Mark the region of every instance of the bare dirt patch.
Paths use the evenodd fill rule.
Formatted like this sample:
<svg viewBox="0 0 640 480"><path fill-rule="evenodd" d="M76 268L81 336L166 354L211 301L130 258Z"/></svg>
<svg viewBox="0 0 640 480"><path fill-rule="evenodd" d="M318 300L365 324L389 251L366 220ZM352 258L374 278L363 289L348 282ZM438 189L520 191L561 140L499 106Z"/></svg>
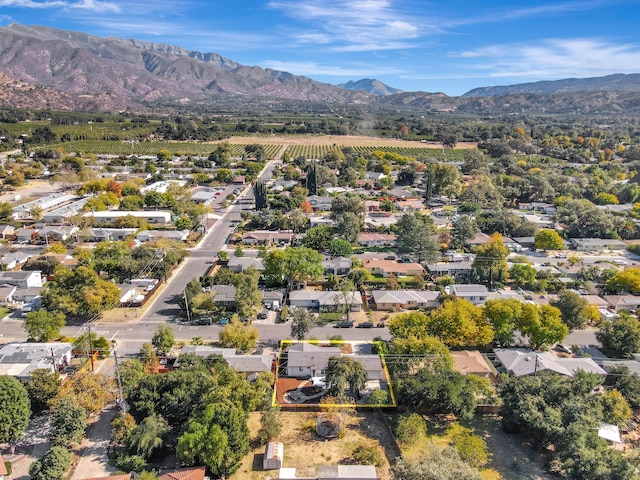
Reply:
<svg viewBox="0 0 640 480"><path fill-rule="evenodd" d="M415 141L359 136L325 136L271 136L233 137L212 143L247 144L257 143L260 144L281 144L304 145L324 145L382 147L414 148L435 149L442 149L442 145L436 142L430 142L424 143ZM460 142L456 144L456 149L465 149L476 148L477 144L472 142Z"/></svg>
<svg viewBox="0 0 640 480"><path fill-rule="evenodd" d="M377 417L377 413L372 411L357 412L348 418L346 434L341 438L326 440L320 439L317 434L304 429L306 422L314 427L318 413L307 413L281 412L283 428L280 436L275 440L284 443L284 467L296 468L298 476L305 476L314 471L318 465L332 465L353 463L351 456L354 449L362 444L379 448L383 459L383 465L377 468L378 476L383 480L392 480L389 462L389 457L393 458L393 454L388 453L390 440L386 429ZM262 471L264 446L254 448L245 458L239 470L228 480L261 480L278 475L276 471ZM252 412L249 418L249 428L254 439L260 427L260 412Z"/></svg>

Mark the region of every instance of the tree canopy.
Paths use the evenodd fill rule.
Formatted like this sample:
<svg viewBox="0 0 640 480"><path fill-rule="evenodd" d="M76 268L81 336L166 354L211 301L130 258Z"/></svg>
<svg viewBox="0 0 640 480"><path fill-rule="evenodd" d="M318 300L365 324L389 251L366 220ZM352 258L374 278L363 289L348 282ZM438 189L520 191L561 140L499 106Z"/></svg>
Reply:
<svg viewBox="0 0 640 480"><path fill-rule="evenodd" d="M0 443L14 443L21 437L28 424L31 413L29 397L26 389L18 380L10 376L2 375L0 378Z"/></svg>

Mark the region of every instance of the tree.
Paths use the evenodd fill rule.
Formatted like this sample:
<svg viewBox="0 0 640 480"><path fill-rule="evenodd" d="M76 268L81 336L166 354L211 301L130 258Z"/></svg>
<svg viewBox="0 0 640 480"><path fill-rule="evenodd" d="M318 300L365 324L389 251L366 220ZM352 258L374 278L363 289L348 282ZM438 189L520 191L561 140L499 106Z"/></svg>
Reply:
<svg viewBox="0 0 640 480"><path fill-rule="evenodd" d="M22 435L28 424L31 413L29 398L27 391L23 385L16 379L10 376L2 375L0 378L0 443L15 443Z"/></svg>
<svg viewBox="0 0 640 480"><path fill-rule="evenodd" d="M168 354L173 347L175 343L174 333L172 327L164 325L160 325L156 330L152 338L152 344L156 350L158 354L164 355Z"/></svg>
<svg viewBox="0 0 640 480"><path fill-rule="evenodd" d="M201 413L193 415L186 427L184 432L178 439L176 450L178 457L187 464L203 464L217 477L234 473L239 468L242 458L250 451L249 436L246 412L229 403L211 403Z"/></svg>
<svg viewBox="0 0 640 480"><path fill-rule="evenodd" d="M535 268L530 265L522 263L514 263L509 271L509 275L518 287L527 289L533 285L535 281L536 277L536 272Z"/></svg>
<svg viewBox="0 0 640 480"><path fill-rule="evenodd" d="M607 289L615 293L626 292L633 295L640 293L640 268L636 267L630 267L622 271L617 273L607 280L606 283Z"/></svg>
<svg viewBox="0 0 640 480"><path fill-rule="evenodd" d="M605 386L614 388L622 394L631 408L636 409L640 408L640 377L637 375L632 373L627 366L622 365L622 366L610 368L604 384Z"/></svg>
<svg viewBox="0 0 640 480"><path fill-rule="evenodd" d="M7 221L12 220L13 209L13 205L9 202L0 202L0 220Z"/></svg>
<svg viewBox="0 0 640 480"><path fill-rule="evenodd" d="M422 415L416 413L412 413L408 415L401 417L396 428L396 436L400 442L406 445L418 444L426 439L427 435L427 424Z"/></svg>
<svg viewBox="0 0 640 480"><path fill-rule="evenodd" d="M531 350L536 350L545 345L550 345L562 341L569 333L568 327L562 322L561 313L559 309L550 305L544 305L540 306L533 304L524 304L522 308L522 313L517 326L522 334L529 337L529 342Z"/></svg>
<svg viewBox="0 0 640 480"><path fill-rule="evenodd" d="M467 203L480 205L482 208L491 209L500 209L505 201L502 195L498 190L489 176L484 175L480 175L476 175L472 181L467 183L460 196L460 201Z"/></svg>
<svg viewBox="0 0 640 480"><path fill-rule="evenodd" d="M349 257L352 255L353 251L352 245L349 241L337 238L333 238L330 242L329 247L329 253L334 256L338 256Z"/></svg>
<svg viewBox="0 0 640 480"><path fill-rule="evenodd" d="M225 346L234 347L243 352L249 351L256 346L259 334L258 330L255 326L243 324L241 321L234 316L219 334L220 343Z"/></svg>
<svg viewBox="0 0 640 480"><path fill-rule="evenodd" d="M280 412L278 408L268 405L262 412L260 422L261 422L261 426L258 432L257 437L259 444L263 445L272 440L278 437L282 428L282 423L280 419Z"/></svg>
<svg viewBox="0 0 640 480"><path fill-rule="evenodd" d="M467 215L461 215L454 223L452 233L453 240L452 245L455 248L461 248L465 244L467 240L473 239L479 231L479 228L473 218Z"/></svg>
<svg viewBox="0 0 640 480"><path fill-rule="evenodd" d="M490 299L485 304L483 310L483 316L490 321L494 329L495 338L499 345L504 346L509 346L513 341L514 334L518 321L522 314L522 308L523 304L519 300L513 299Z"/></svg>
<svg viewBox="0 0 640 480"><path fill-rule="evenodd" d="M417 178L417 172L413 167L409 166L402 169L398 175L397 179L395 183L400 186L404 185L409 186L414 184Z"/></svg>
<svg viewBox="0 0 640 480"><path fill-rule="evenodd" d="M358 215L350 211L347 211L340 215L337 219L335 230L336 235L350 243L350 244L356 242L362 226L362 220Z"/></svg>
<svg viewBox="0 0 640 480"><path fill-rule="evenodd" d="M48 408L49 401L55 397L61 384L61 380L59 374L48 369L36 369L31 372L31 380L27 383L26 387L30 401L31 411L35 414L39 414Z"/></svg>
<svg viewBox="0 0 640 480"><path fill-rule="evenodd" d="M236 284L235 304L237 313L240 318L245 319L251 317L259 310L262 305L262 296L258 287L258 283L260 275L257 270L253 269L250 271L239 274Z"/></svg>
<svg viewBox="0 0 640 480"><path fill-rule="evenodd" d="M32 480L63 480L67 471L71 465L71 454L67 448L62 446L54 446L44 454L41 460L35 460L29 467L29 475Z"/></svg>
<svg viewBox="0 0 640 480"><path fill-rule="evenodd" d="M394 478L397 480L480 480L483 478L478 471L463 461L460 457L456 449L452 447L443 447L435 445L431 445L429 449L418 457L410 459L400 458L393 467Z"/></svg>
<svg viewBox="0 0 640 480"><path fill-rule="evenodd" d="M486 244L478 246L472 267L479 281L489 284L492 289L494 282L505 283L508 277L508 266L506 260L510 253L509 249L504 245L502 235L496 232L492 235Z"/></svg>
<svg viewBox="0 0 640 480"><path fill-rule="evenodd" d="M607 321L602 324L600 330L596 333L596 337L603 347L617 357L627 358L631 357L633 353L640 351L640 321L625 312L621 314L619 319L614 322Z"/></svg>
<svg viewBox="0 0 640 480"><path fill-rule="evenodd" d="M267 197L266 184L262 181L257 181L254 185L253 189L254 191L255 202L256 210L262 210L267 208Z"/></svg>
<svg viewBox="0 0 640 480"><path fill-rule="evenodd" d="M154 414L147 417L134 429L129 438L128 445L131 451L135 452L146 459L150 458L154 450L162 447L164 438L168 431L167 425L163 418Z"/></svg>
<svg viewBox="0 0 640 480"><path fill-rule="evenodd" d="M435 233L432 220L428 216L418 213L407 213L400 218L396 225L398 231L396 244L398 253L408 255L420 263L424 262L435 261L439 256L439 246L434 235Z"/></svg>
<svg viewBox="0 0 640 480"><path fill-rule="evenodd" d="M451 300L447 300L429 315L426 328L428 334L440 339L446 345L450 347L462 347L480 345L488 345L494 338L493 328L482 313L482 309L463 299L457 298Z"/></svg>
<svg viewBox="0 0 640 480"><path fill-rule="evenodd" d="M337 395L343 394L348 385L356 400L360 398L360 393L366 384L367 378L367 374L362 364L350 357L331 357L326 370L326 383L331 386L331 391Z"/></svg>
<svg viewBox="0 0 640 480"><path fill-rule="evenodd" d="M534 242L537 249L548 250L555 250L563 248L564 244L562 237L558 234L556 230L552 229L541 229L536 233Z"/></svg>
<svg viewBox="0 0 640 480"><path fill-rule="evenodd" d="M45 310L40 310L35 312L29 312L25 319L24 327L27 332L28 336L38 342L50 342L60 336L60 331L65 325L65 314L58 312L49 312Z"/></svg>
<svg viewBox="0 0 640 480"><path fill-rule="evenodd" d="M275 284L284 282L288 293L296 283L303 281L316 278L322 275L324 271L322 264L322 255L316 251L306 247L287 247L283 250L271 250L265 255L264 262L264 276L268 284Z"/></svg>
<svg viewBox="0 0 640 480"><path fill-rule="evenodd" d="M302 241L302 244L306 247L319 251L325 251L329 249L334 236L333 228L328 225L319 225L309 229Z"/></svg>
<svg viewBox="0 0 640 480"><path fill-rule="evenodd" d="M454 447L457 451L463 461L475 468L481 468L488 462L487 449L487 445L483 438L473 434L471 429L463 427L457 423L451 425L447 430L447 435L452 438Z"/></svg>
<svg viewBox="0 0 640 480"><path fill-rule="evenodd" d="M460 173L456 165L448 163L429 163L426 168L424 174L424 185L426 198L429 199L435 195L446 195L450 197L457 197L460 192L462 184Z"/></svg>
<svg viewBox="0 0 640 480"><path fill-rule="evenodd" d="M84 437L85 429L87 425L87 413L76 401L74 397L66 397L57 402L51 409L51 417L52 431L49 438L53 445L63 446L80 443Z"/></svg>
<svg viewBox="0 0 640 480"><path fill-rule="evenodd" d="M116 389L114 379L102 376L103 375L88 371L77 373L67 381L59 391L57 396L51 402L52 409L59 401L67 397L73 397L78 405L84 409L88 415L96 415L108 404L112 402L116 399Z"/></svg>
<svg viewBox="0 0 640 480"><path fill-rule="evenodd" d="M192 228L192 222L189 216L185 215L183 215L176 220L175 225L177 230L188 230Z"/></svg>
<svg viewBox="0 0 640 480"><path fill-rule="evenodd" d="M298 307L292 309L291 336L299 341L305 338L305 336L314 325L313 314L304 308Z"/></svg>
<svg viewBox="0 0 640 480"><path fill-rule="evenodd" d="M583 327L588 319L588 312L587 307L589 306L588 301L578 294L569 290L562 290L559 294L557 299L550 301L550 305L554 306L560 310L563 322L568 326L570 330Z"/></svg>

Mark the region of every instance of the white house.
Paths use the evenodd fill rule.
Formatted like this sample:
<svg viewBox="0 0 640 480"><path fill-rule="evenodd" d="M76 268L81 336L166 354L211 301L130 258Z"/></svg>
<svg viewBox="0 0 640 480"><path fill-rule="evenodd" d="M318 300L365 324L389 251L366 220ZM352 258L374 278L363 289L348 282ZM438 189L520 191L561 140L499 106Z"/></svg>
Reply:
<svg viewBox="0 0 640 480"><path fill-rule="evenodd" d="M53 371L68 365L71 359L73 347L72 343L11 343L0 347L0 375L5 375L12 376L22 381L29 381L32 371L38 369L45 369Z"/></svg>
<svg viewBox="0 0 640 480"><path fill-rule="evenodd" d="M476 284L456 284L445 287L445 291L449 294L467 300L476 305L480 305L486 302L488 295L488 290L484 285Z"/></svg>
<svg viewBox="0 0 640 480"><path fill-rule="evenodd" d="M43 284L42 281L42 275L40 271L4 271L0 273L0 284L5 284L14 285L20 288L41 288Z"/></svg>
<svg viewBox="0 0 640 480"><path fill-rule="evenodd" d="M170 223L172 216L170 211L120 211L113 210L109 211L91 212L84 215L91 216L101 223L112 223L121 218L129 216L146 220L148 223L155 224L165 224Z"/></svg>
<svg viewBox="0 0 640 480"><path fill-rule="evenodd" d="M377 310L382 311L391 311L403 309L432 309L438 307L439 292L422 290L373 290L372 295Z"/></svg>
<svg viewBox="0 0 640 480"><path fill-rule="evenodd" d="M339 291L326 291L304 290L299 290L290 292L289 299L290 307L299 307L321 311L333 311L337 310L339 306L349 305L351 311L357 312L361 310L363 303L361 294L357 291L347 292L346 295Z"/></svg>

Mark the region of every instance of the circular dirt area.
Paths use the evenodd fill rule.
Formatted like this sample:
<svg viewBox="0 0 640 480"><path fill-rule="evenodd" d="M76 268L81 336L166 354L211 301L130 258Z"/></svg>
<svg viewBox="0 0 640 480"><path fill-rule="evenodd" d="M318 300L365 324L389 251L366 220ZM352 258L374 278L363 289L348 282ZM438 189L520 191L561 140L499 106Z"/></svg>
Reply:
<svg viewBox="0 0 640 480"><path fill-rule="evenodd" d="M319 415L317 420L316 431L319 436L326 439L330 439L338 437L340 432L340 428L339 419L334 415L323 414L325 415Z"/></svg>

